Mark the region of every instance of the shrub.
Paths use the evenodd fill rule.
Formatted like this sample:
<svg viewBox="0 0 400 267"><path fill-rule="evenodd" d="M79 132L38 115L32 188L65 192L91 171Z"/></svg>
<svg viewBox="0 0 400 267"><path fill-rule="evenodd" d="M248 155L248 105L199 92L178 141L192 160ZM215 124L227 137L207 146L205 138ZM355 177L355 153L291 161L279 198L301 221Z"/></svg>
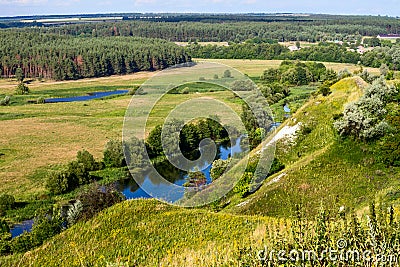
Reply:
<svg viewBox="0 0 400 267"><path fill-rule="evenodd" d="M24 95L29 94L29 90L28 86L27 86L23 83L21 82L17 87L15 93L18 95Z"/></svg>
<svg viewBox="0 0 400 267"><path fill-rule="evenodd" d="M2 100L0 100L0 106L8 106L10 103L10 99L11 101L10 96L4 96L6 97Z"/></svg>
<svg viewBox="0 0 400 267"><path fill-rule="evenodd" d="M331 94L332 92L330 86L328 86L328 85L324 83L325 84L321 85L318 89L318 92L324 96L327 96Z"/></svg>
<svg viewBox="0 0 400 267"><path fill-rule="evenodd" d="M381 77L365 90L365 93L357 102L348 104L343 113L343 117L334 123L334 127L338 130L341 135L347 136L351 136L357 139L366 140L385 135L390 129L389 125L385 120L386 111L385 107L388 102L397 92L395 88L387 86L383 77Z"/></svg>
<svg viewBox="0 0 400 267"><path fill-rule="evenodd" d="M124 154L122 144L122 142L114 140L110 140L106 145L105 152L104 150L103 156L103 160L106 167L111 167L109 168L116 167L122 167L125 165Z"/></svg>
<svg viewBox="0 0 400 267"><path fill-rule="evenodd" d="M277 173L285 168L285 166L278 158L274 158L273 162L272 164L268 175L270 176L276 173Z"/></svg>
<svg viewBox="0 0 400 267"><path fill-rule="evenodd" d="M31 233L29 234L31 237L31 243L32 247L36 247L42 245L45 241L54 236L58 234L62 231L62 222L61 218L53 214L53 215L48 214L44 214L37 217L34 222Z"/></svg>
<svg viewBox="0 0 400 267"><path fill-rule="evenodd" d="M10 252L10 247L9 242L11 239L10 229L6 221L2 219L0 219L0 255L3 255Z"/></svg>
<svg viewBox="0 0 400 267"><path fill-rule="evenodd" d="M56 195L62 194L68 192L69 188L68 182L70 174L66 171L58 171L56 172L51 172L48 176L46 182L46 188L51 194Z"/></svg>
<svg viewBox="0 0 400 267"><path fill-rule="evenodd" d="M187 187L198 187L206 184L206 176L200 171L195 171L193 172L189 172L187 182L182 186Z"/></svg>
<svg viewBox="0 0 400 267"><path fill-rule="evenodd" d="M232 78L232 75L230 70L225 70L223 74L223 78Z"/></svg>
<svg viewBox="0 0 400 267"><path fill-rule="evenodd" d="M133 88L129 90L128 94L131 95L135 95L137 91L139 88L139 86L133 86Z"/></svg>
<svg viewBox="0 0 400 267"><path fill-rule="evenodd" d="M219 159L215 161L214 161L210 172L211 178L214 180L218 179L226 170L231 160L232 159L222 160L224 159Z"/></svg>
<svg viewBox="0 0 400 267"><path fill-rule="evenodd" d="M39 97L36 101L37 104L44 104L45 102L45 98L43 97Z"/></svg>
<svg viewBox="0 0 400 267"><path fill-rule="evenodd" d="M32 236L28 233L25 233L11 240L10 244L10 248L13 253L23 253L33 248L31 237Z"/></svg>
<svg viewBox="0 0 400 267"><path fill-rule="evenodd" d="M5 211L9 210L13 208L15 204L15 200L14 196L13 196L6 194L2 194L4 195L0 195L0 211Z"/></svg>
<svg viewBox="0 0 400 267"><path fill-rule="evenodd" d="M347 69L344 69L339 71L337 76L339 80L350 77L352 76L351 72Z"/></svg>
<svg viewBox="0 0 400 267"><path fill-rule="evenodd" d="M233 192L238 194L239 196L243 198L247 196L250 192L251 184L251 182L253 178L253 173L251 172L245 172L241 179L239 181L236 185L233 190Z"/></svg>
<svg viewBox="0 0 400 267"><path fill-rule="evenodd" d="M91 154L86 150L82 150L84 151L79 151L77 154L77 162L83 165L86 170L89 171L94 171L99 169L99 165L95 160L92 154Z"/></svg>
<svg viewBox="0 0 400 267"><path fill-rule="evenodd" d="M78 219L87 220L95 216L99 212L106 208L110 207L117 203L118 203L124 200L124 196L119 192L112 187L106 186L108 187L100 186L97 184L93 184L89 189L82 193L78 196L78 200L82 203L82 208Z"/></svg>
<svg viewBox="0 0 400 267"><path fill-rule="evenodd" d="M83 164L78 162L79 161L72 161L67 165L69 175L68 180L68 191L70 191L78 187L78 186L90 183L91 179L88 171Z"/></svg>

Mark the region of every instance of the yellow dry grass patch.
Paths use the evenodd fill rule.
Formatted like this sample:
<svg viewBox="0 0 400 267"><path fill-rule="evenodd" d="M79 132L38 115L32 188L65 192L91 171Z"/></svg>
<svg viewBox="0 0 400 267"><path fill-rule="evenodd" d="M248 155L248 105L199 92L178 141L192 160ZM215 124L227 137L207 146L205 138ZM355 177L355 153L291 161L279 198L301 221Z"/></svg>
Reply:
<svg viewBox="0 0 400 267"><path fill-rule="evenodd" d="M105 143L107 134L103 131L67 121L71 118L65 117L65 122L49 122L36 118L32 118L9 121L3 121L0 139L0 145L6 157L6 164L0 164L0 193L26 194L43 191L43 183L45 179L41 179L37 181L32 181L28 178L36 169L50 165L55 164L65 163L73 159L76 155L77 151L85 149L89 151L99 158Z"/></svg>

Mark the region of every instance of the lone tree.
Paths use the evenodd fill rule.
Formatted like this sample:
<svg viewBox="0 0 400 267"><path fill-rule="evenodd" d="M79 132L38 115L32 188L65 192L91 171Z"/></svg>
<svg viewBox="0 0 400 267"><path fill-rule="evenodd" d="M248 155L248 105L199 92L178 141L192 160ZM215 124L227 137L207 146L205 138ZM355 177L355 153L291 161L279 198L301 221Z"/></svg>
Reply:
<svg viewBox="0 0 400 267"><path fill-rule="evenodd" d="M223 76L225 78L232 78L232 75L230 70L225 70Z"/></svg>
<svg viewBox="0 0 400 267"><path fill-rule="evenodd" d="M25 77L22 69L21 68L17 68L15 74L15 76L16 80L20 82L21 83L22 83Z"/></svg>
<svg viewBox="0 0 400 267"><path fill-rule="evenodd" d="M22 95L29 94L29 87L27 86L22 82L17 86L15 94L16 93L18 95Z"/></svg>

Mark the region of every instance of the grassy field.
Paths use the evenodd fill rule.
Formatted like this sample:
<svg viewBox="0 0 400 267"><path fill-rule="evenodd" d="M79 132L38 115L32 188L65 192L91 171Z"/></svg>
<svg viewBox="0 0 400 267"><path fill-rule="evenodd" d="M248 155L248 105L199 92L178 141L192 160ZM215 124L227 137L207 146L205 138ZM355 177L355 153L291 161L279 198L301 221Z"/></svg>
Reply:
<svg viewBox="0 0 400 267"><path fill-rule="evenodd" d="M249 75L251 77L257 77L261 76L264 70L268 68L278 68L282 61L283 60L253 60L231 59L193 59L196 61L214 62L224 64L232 67L237 69L245 74ZM332 69L338 72L339 70L347 69L352 72L359 70L359 66L354 64L341 63L337 63L323 62L323 63L328 69ZM378 75L379 73L379 69L373 68L363 68L368 70L371 74Z"/></svg>
<svg viewBox="0 0 400 267"><path fill-rule="evenodd" d="M17 98L10 106L0 107L0 121L1 125L0 150L1 155L0 166L0 193L12 193L20 200L27 200L45 193L44 184L47 169L56 168L58 164L63 164L73 159L78 151L85 149L91 152L96 158L100 159L107 140L114 139L121 139L123 120L127 108L131 99L129 95L110 98L109 99L80 102L48 104L26 104L26 98L34 100L37 96L54 97L59 97L79 95L97 91L121 89L128 89L135 85L141 84L149 74L144 73L137 75L132 75L129 80L124 76L117 80L117 77L103 78L85 81L33 83L31 95L25 96L16 96L11 98ZM226 103L239 113L240 105L230 92L205 92L184 95L172 94L166 95L155 107L148 125L148 131L158 124L162 124L163 120L176 105L194 98L207 97L217 99ZM15 82L3 81L0 93L6 93L12 90ZM140 105L147 105L152 102L151 96L145 95L141 97Z"/></svg>
<svg viewBox="0 0 400 267"><path fill-rule="evenodd" d="M124 96L87 102L48 104L25 104L29 100L35 100L39 97L58 97L80 95L91 92L121 89L129 89L142 83L155 73L145 72L129 75L71 81L32 81L28 84L32 92L27 96L11 96L11 106L0 107L0 126L2 134L0 138L0 193L12 193L19 199L23 200L39 196L44 193L43 183L46 170L73 159L79 150L86 149L99 158L107 140L121 138L121 133L123 118L131 96ZM231 93L225 92L204 92L185 95L167 95L153 113L153 119L148 126L147 131L156 125L161 123L170 110L176 105L192 98L209 97L228 103L236 112L240 112L240 103L233 99ZM279 66L280 61L255 60L203 60L218 62L236 68L252 77L259 77L266 68ZM0 79L0 98L6 95L12 95L17 84L16 80ZM338 69L348 68L353 71L357 66L345 64L327 63L327 67ZM309 89L299 88L294 90L293 96L300 95ZM277 103L275 109L279 113L282 103ZM292 104L293 111L297 109L299 105ZM148 102L144 96L143 106Z"/></svg>

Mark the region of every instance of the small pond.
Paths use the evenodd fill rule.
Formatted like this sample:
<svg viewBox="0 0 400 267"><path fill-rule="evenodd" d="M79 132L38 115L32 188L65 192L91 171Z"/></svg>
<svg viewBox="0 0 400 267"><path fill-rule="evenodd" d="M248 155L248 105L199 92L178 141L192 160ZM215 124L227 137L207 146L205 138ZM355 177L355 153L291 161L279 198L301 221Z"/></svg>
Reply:
<svg viewBox="0 0 400 267"><path fill-rule="evenodd" d="M12 233L12 238L14 238L21 235L26 231L26 232L30 232L32 228L34 222L33 218L32 220L28 220L16 225L14 225L10 230L11 235Z"/></svg>
<svg viewBox="0 0 400 267"><path fill-rule="evenodd" d="M71 102L88 101L90 100L97 99L110 96L116 95L120 95L125 94L129 92L129 90L116 90L114 91L94 92L83 96L79 96L60 98L53 98L45 99L45 103L52 103Z"/></svg>

